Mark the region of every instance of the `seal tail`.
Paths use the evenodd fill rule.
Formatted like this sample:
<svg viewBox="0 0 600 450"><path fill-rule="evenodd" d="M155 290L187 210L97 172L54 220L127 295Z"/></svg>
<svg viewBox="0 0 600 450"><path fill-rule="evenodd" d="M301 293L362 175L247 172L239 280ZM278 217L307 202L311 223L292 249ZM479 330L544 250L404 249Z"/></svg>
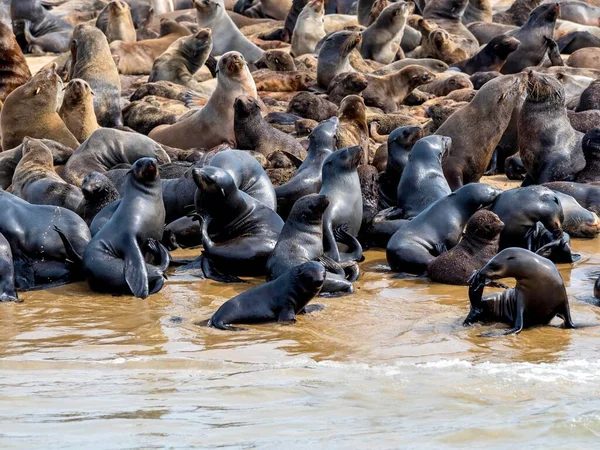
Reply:
<svg viewBox="0 0 600 450"><path fill-rule="evenodd" d="M235 327L231 325L227 324L221 321L213 322L210 318L207 325L210 327L216 328L221 330L230 331L245 331L249 330L247 328Z"/></svg>
<svg viewBox="0 0 600 450"><path fill-rule="evenodd" d="M83 260L82 256L77 253L66 235L54 224L54 230L58 233L60 238L63 243L68 260L72 263L81 265L83 264Z"/></svg>

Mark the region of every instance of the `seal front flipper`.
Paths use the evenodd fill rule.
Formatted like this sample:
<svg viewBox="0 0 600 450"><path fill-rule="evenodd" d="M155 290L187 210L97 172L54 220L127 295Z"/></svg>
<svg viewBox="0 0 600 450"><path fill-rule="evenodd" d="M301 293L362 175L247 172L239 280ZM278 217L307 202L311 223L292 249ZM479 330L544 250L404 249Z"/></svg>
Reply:
<svg viewBox="0 0 600 450"><path fill-rule="evenodd" d="M231 325L227 324L224 323L220 321L216 321L216 322L211 319L208 322L208 326L222 330L229 331L245 331L249 330L247 328L235 327Z"/></svg>
<svg viewBox="0 0 600 450"><path fill-rule="evenodd" d="M577 328L573 322L570 314L570 310L568 302L566 302L559 306L556 311L556 315L562 319L565 329L572 329Z"/></svg>
<svg viewBox="0 0 600 450"><path fill-rule="evenodd" d="M278 322L296 323L296 315L294 309L290 306L285 306L280 312L278 316Z"/></svg>
<svg viewBox="0 0 600 450"><path fill-rule="evenodd" d="M73 247L67 236L54 224L54 229L58 234L65 248L65 251L71 263L75 263L81 266L83 263L83 259L81 255L79 255Z"/></svg>
<svg viewBox="0 0 600 450"><path fill-rule="evenodd" d="M149 295L148 275L145 261L141 251L136 242L131 242L124 256L124 273L126 282L134 296L144 299L148 297Z"/></svg>
<svg viewBox="0 0 600 450"><path fill-rule="evenodd" d="M497 332L489 332L483 333L479 336L486 337L502 336L506 335L517 334L521 332L523 328L524 324L523 316L524 312L524 306L523 301L517 298L516 303L514 323L513 328L508 330Z"/></svg>
<svg viewBox="0 0 600 450"><path fill-rule="evenodd" d="M151 255L153 260L152 263L159 271L165 272L169 266L171 261L171 258L169 253L165 246L161 243L154 239L150 238L146 243L146 251Z"/></svg>
<svg viewBox="0 0 600 450"><path fill-rule="evenodd" d="M340 259L340 255L334 235L331 222L329 221L328 223L324 223L323 236L323 245L325 254L333 260L339 263Z"/></svg>
<svg viewBox="0 0 600 450"><path fill-rule="evenodd" d="M317 261L321 263L325 268L329 272L340 276L345 277L345 272L338 262L335 261L326 255L323 254L317 258Z"/></svg>

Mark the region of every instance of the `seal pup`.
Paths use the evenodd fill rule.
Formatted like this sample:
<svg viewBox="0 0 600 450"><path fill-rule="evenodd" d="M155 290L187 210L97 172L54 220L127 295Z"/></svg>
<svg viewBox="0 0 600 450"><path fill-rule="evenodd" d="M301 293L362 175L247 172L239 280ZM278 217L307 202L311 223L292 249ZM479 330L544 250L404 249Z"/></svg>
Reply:
<svg viewBox="0 0 600 450"><path fill-rule="evenodd" d="M513 52L516 51L520 44L519 40L512 36L500 35L495 37L476 54L472 57L454 64L451 66L458 68L463 72L472 75L478 72L500 71L509 55Z"/></svg>
<svg viewBox="0 0 600 450"><path fill-rule="evenodd" d="M69 130L79 142L83 142L90 137L93 132L100 128L94 110L94 97L95 95L90 86L85 80L79 79L72 79L64 89L64 95L62 103L59 110L59 115Z"/></svg>
<svg viewBox="0 0 600 450"><path fill-rule="evenodd" d="M386 249L386 257L392 271L419 275L425 273L429 264L438 256L457 245L467 222L474 213L481 208L491 204L502 191L489 185L478 183L471 183L436 201L415 218L402 224L389 240Z"/></svg>
<svg viewBox="0 0 600 450"><path fill-rule="evenodd" d="M242 54L246 60L252 63L260 59L264 51L246 38L234 23L227 13L224 5L223 0L192 0L192 7L196 9L198 26L211 29L213 34L213 44L212 55L223 55L232 51L236 51Z"/></svg>
<svg viewBox="0 0 600 450"><path fill-rule="evenodd" d="M204 107L172 125L161 125L150 132L149 137L162 144L181 149L187 149L200 147L209 149L221 144L226 143L235 148L234 115L233 106L235 99L241 95L249 95L257 99L256 86L242 54L234 51L223 55L218 61L217 87Z"/></svg>
<svg viewBox="0 0 600 450"><path fill-rule="evenodd" d="M583 133L577 131L573 129L566 113L564 88L556 78L535 72L529 74L529 82L527 86L527 96L519 114L518 121L519 136L518 140L520 157L527 171L527 175L523 185L538 184L555 181L571 180L585 167L586 163L582 148Z"/></svg>
<svg viewBox="0 0 600 450"><path fill-rule="evenodd" d="M231 175L226 171L217 167L206 166L192 171L193 178L198 187L195 196L196 211L201 221L201 238L204 250L202 255L182 270L201 268L201 272L193 275L224 282L239 281L236 276L250 276L265 275L266 263L277 242L280 233L283 227L283 221L274 211L238 189Z"/></svg>
<svg viewBox="0 0 600 450"><path fill-rule="evenodd" d="M393 3L386 7L372 24L363 32L360 52L363 58L373 60L383 64L390 64L395 60L399 50L408 16L414 11L414 3L410 2L401 1L396 3Z"/></svg>
<svg viewBox="0 0 600 450"><path fill-rule="evenodd" d="M237 331L242 329L230 325L241 323L288 322L294 323L296 319L296 314L300 313L311 300L318 295L325 279L325 268L317 262L308 262L291 269L284 275L272 281L249 290L225 302L209 320L209 326L224 330Z"/></svg>
<svg viewBox="0 0 600 450"><path fill-rule="evenodd" d="M336 149L336 136L339 125L339 119L335 116L316 126L308 137L309 143L306 157L302 163L298 168L294 176L287 182L275 188L277 198L278 212L281 217L285 219L297 200L307 195L317 193L321 189L322 183L322 170L324 159Z"/></svg>
<svg viewBox="0 0 600 450"><path fill-rule="evenodd" d="M488 167L494 151L510 121L512 113L519 102L524 91L529 75L524 73L508 76L498 77L486 83L477 93L471 102L466 106L453 113L436 131L436 135L448 136L452 138L453 150L443 162L444 175L453 191L468 183L479 181ZM463 133L459 131L468 123L478 123L477 132L469 133Z"/></svg>
<svg viewBox="0 0 600 450"><path fill-rule="evenodd" d="M320 40L326 36L324 28L324 0L310 0L304 7L298 16L293 32L291 40L291 48L290 55L297 57L306 54L311 54L315 53L316 47Z"/></svg>
<svg viewBox="0 0 600 450"><path fill-rule="evenodd" d="M476 38L462 22L463 15L469 4L469 0L429 0L426 4L423 10L423 18L432 23L438 26L449 33L453 41L457 44L466 52L468 56L472 56L478 51L479 45Z"/></svg>
<svg viewBox="0 0 600 450"><path fill-rule="evenodd" d="M325 158L322 169L322 186L319 193L327 196L330 203L323 217L323 238L325 254L337 262L353 261L362 260L362 248L356 239L361 226L363 212L361 186L357 171L362 155L360 146L354 146L341 149L334 152ZM344 247L338 248L336 236L333 231L344 225L352 243L348 250Z"/></svg>
<svg viewBox="0 0 600 450"><path fill-rule="evenodd" d="M124 195L111 218L92 239L79 259L83 261L83 268L90 288L95 291L131 295L144 299L162 289L170 259L168 252L160 242L164 227L165 215L157 160L150 158L142 158L135 162L127 176L127 183ZM147 257L152 263L147 262Z"/></svg>
<svg viewBox="0 0 600 450"><path fill-rule="evenodd" d="M193 88L196 82L193 77L196 72L205 64L210 55L212 48L212 31L207 28L202 28L192 35L180 38L169 46L167 50L154 61L148 82L167 81L177 84Z"/></svg>
<svg viewBox="0 0 600 450"><path fill-rule="evenodd" d="M525 328L547 324L557 315L563 320L565 328L576 328L571 319L567 294L562 277L554 264L550 261L525 249L509 248L502 251L488 262L484 267L474 274L470 282L469 295L471 309L463 325L470 326L477 322L507 322L512 328L506 331L485 333L481 336L492 336L517 334ZM499 293L494 293L482 296L486 280L494 280L511 277L516 279L516 286Z"/></svg>
<svg viewBox="0 0 600 450"><path fill-rule="evenodd" d="M317 81L320 86L327 89L331 81L338 75L345 72L357 72L351 65L349 57L351 52L361 43L362 39L361 33L350 31L339 31L332 34L325 38L318 52L317 77Z"/></svg>
<svg viewBox="0 0 600 450"><path fill-rule="evenodd" d="M13 259L11 248L9 243L1 233L0 235L0 302L19 302L18 296L16 291L14 274Z"/></svg>
<svg viewBox="0 0 600 450"><path fill-rule="evenodd" d="M0 69L2 73L0 80L0 101L4 102L9 94L17 88L27 82L31 77L31 73L26 60L10 28L5 23L0 23Z"/></svg>
<svg viewBox="0 0 600 450"><path fill-rule="evenodd" d="M120 195L110 180L103 174L99 172L90 172L84 177L81 188L83 199L78 207L77 212L83 219L89 227L95 216L106 206L118 200Z"/></svg>
<svg viewBox="0 0 600 450"><path fill-rule="evenodd" d="M79 78L88 82L94 93L94 108L98 123L104 127L115 127L123 125L121 109L121 84L119 74L106 39L102 32L94 26L83 24L76 26L73 32L73 39L71 45L71 53L72 61L69 79Z"/></svg>
<svg viewBox="0 0 600 450"><path fill-rule="evenodd" d="M340 264L325 256L323 246L323 216L330 203L326 195L318 194L309 194L296 201L285 223L276 245L267 262L267 281L275 279L283 275L292 268L310 261L318 261L325 265L327 272L321 294L350 294L354 292L352 282L347 280L344 269Z"/></svg>
<svg viewBox="0 0 600 450"><path fill-rule="evenodd" d="M8 95L0 113L0 125L2 132L2 148L6 150L13 149L22 143L24 137L42 138L51 139L74 149L78 147L79 143L61 119L57 111L58 107L59 90L62 86L62 81L56 71L57 67L56 63L50 63L43 68L25 84L17 88Z"/></svg>
<svg viewBox="0 0 600 450"><path fill-rule="evenodd" d="M38 287L62 284L83 279L83 274L80 265L75 261L71 260L60 234L56 232L55 227L60 228L62 234L68 236L73 248L82 253L91 238L89 229L83 220L75 213L62 207L46 205L33 205L22 199L0 189L0 208L6 213L0 216L0 232L10 244L13 257L16 288L23 290L28 290Z"/></svg>
<svg viewBox="0 0 600 450"><path fill-rule="evenodd" d="M12 193L33 204L61 206L75 212L83 198L80 189L65 182L56 172L53 165L53 155L51 151L41 140L25 137L22 146L22 157L15 169L12 182Z"/></svg>
<svg viewBox="0 0 600 450"><path fill-rule="evenodd" d="M467 285L474 271L482 268L492 258L499 252L499 235L505 224L493 212L486 210L479 210L468 220L462 240L453 248L434 259L428 266L427 270L428 276L432 281L445 284L460 285Z"/></svg>
<svg viewBox="0 0 600 450"><path fill-rule="evenodd" d="M238 148L244 150L253 150L266 156L278 151L283 152L288 152L299 158L303 155L305 151L301 144L292 136L279 130L267 123L261 114L260 105L254 96L243 95L236 98L233 105L234 111L234 126L235 140Z"/></svg>

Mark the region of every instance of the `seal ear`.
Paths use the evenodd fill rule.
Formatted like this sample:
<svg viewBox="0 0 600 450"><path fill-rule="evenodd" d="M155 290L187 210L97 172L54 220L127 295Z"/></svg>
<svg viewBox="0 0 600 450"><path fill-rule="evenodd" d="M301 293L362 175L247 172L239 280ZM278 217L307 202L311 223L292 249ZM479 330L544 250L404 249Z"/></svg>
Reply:
<svg viewBox="0 0 600 450"><path fill-rule="evenodd" d="M504 92L500 95L498 99L498 103L502 102L506 97L507 96L507 92L506 91Z"/></svg>

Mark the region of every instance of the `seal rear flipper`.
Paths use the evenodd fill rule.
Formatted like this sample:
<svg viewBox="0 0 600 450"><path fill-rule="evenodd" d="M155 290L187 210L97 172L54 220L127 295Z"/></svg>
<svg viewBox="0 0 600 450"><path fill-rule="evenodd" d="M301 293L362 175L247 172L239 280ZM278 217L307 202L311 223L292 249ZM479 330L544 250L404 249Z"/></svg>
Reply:
<svg viewBox="0 0 600 450"><path fill-rule="evenodd" d="M58 234L60 238L63 243L67 256L71 263L77 264L82 267L83 263L83 257L77 253L66 235L54 224L54 229Z"/></svg>
<svg viewBox="0 0 600 450"><path fill-rule="evenodd" d="M296 323L296 316L295 312L293 308L289 306L283 308L280 312L278 316L278 322Z"/></svg>
<svg viewBox="0 0 600 450"><path fill-rule="evenodd" d="M283 151L280 153L283 153L292 163L296 168L297 169L302 165L303 161L299 158L293 154L287 151Z"/></svg>
<svg viewBox="0 0 600 450"><path fill-rule="evenodd" d="M134 296L144 299L148 297L149 293L148 278L146 263L137 243L133 242L130 247L126 252L124 256L124 273L126 282Z"/></svg>
<svg viewBox="0 0 600 450"><path fill-rule="evenodd" d="M35 275L32 263L30 259L26 257L21 255L13 258L14 274L15 285L18 290L30 290L35 287Z"/></svg>
<svg viewBox="0 0 600 450"><path fill-rule="evenodd" d="M167 270L170 264L171 260L170 254L164 245L154 239L148 239L146 244L146 248L147 252L151 254L153 258L153 262L152 263L159 271L164 272Z"/></svg>
<svg viewBox="0 0 600 450"><path fill-rule="evenodd" d="M205 277L212 280L224 283L244 283L244 281L237 277L233 275L225 274L215 267L211 260L203 255L201 263L202 271Z"/></svg>
<svg viewBox="0 0 600 450"><path fill-rule="evenodd" d="M315 259L319 262L324 266L327 271L345 278L345 272L339 263L335 261L326 255L324 254Z"/></svg>
<svg viewBox="0 0 600 450"><path fill-rule="evenodd" d="M247 328L235 327L231 325L225 323L221 321L218 321L214 322L211 318L208 322L208 326L222 330L229 331L245 331L249 330Z"/></svg>
<svg viewBox="0 0 600 450"><path fill-rule="evenodd" d="M337 242L344 244L349 248L349 252L340 253L340 262L351 261L355 261L360 262L364 261L363 251L362 246L359 241L355 237L348 233L347 228L348 228L347 224L342 224L334 230L334 236Z"/></svg>
<svg viewBox="0 0 600 450"><path fill-rule="evenodd" d="M339 262L340 258L339 250L333 233L332 224L330 223L324 224L323 229L323 246L325 255L332 259L334 261Z"/></svg>
<svg viewBox="0 0 600 450"><path fill-rule="evenodd" d="M573 322L570 314L570 310L569 305L567 299L563 304L558 307L555 314L563 320L564 328L567 329L572 329L577 328Z"/></svg>

